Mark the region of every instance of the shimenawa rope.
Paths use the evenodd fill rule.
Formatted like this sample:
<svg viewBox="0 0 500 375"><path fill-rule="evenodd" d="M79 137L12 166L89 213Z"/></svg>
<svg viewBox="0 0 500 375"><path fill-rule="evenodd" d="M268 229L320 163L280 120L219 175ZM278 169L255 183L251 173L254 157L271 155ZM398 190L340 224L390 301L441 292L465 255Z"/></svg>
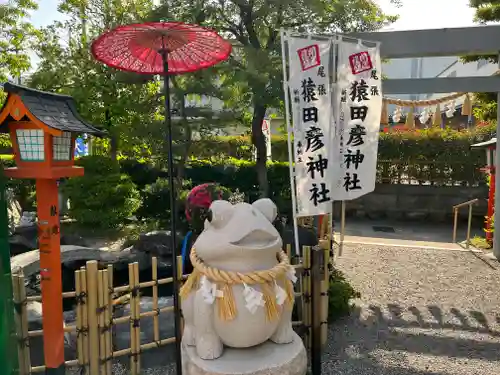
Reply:
<svg viewBox="0 0 500 375"><path fill-rule="evenodd" d="M195 248L191 249L190 257L194 270L180 290L180 296L184 299L193 291L198 289L200 285L200 279L203 275L211 282L217 285L217 288L222 291L222 295L216 299L218 311L220 318L224 320L233 320L237 314L237 308L234 299L232 286L236 284L249 285L255 285L259 286L265 302L264 306L268 320L273 320L279 317L280 313L274 292L275 283L279 282L284 285L287 296L286 301L288 308L292 308L294 300L293 282L288 278L288 273L293 269L290 264L288 256L282 251L277 254L279 263L270 269L266 270L248 272L246 273L222 270L206 265L196 252Z"/></svg>

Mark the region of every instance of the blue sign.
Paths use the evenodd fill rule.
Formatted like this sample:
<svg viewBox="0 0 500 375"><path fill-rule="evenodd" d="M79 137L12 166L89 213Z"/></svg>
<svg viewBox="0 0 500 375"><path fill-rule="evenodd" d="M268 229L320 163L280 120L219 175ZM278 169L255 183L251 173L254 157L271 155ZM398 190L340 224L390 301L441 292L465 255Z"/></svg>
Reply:
<svg viewBox="0 0 500 375"><path fill-rule="evenodd" d="M88 147L87 138L88 138L86 134L77 137L75 141L75 157L79 157L89 155L89 151Z"/></svg>

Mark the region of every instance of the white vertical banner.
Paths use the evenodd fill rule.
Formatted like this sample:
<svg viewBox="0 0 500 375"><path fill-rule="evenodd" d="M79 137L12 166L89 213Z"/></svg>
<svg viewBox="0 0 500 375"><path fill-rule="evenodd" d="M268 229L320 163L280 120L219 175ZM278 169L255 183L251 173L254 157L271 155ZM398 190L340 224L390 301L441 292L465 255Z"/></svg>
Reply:
<svg viewBox="0 0 500 375"><path fill-rule="evenodd" d="M334 200L352 200L373 191L375 187L379 135L382 106L381 75L381 63L379 46L367 47L361 43L342 41L340 36L338 43L337 83L335 93L336 110L335 118L336 128L333 148L337 154L332 157L334 166L334 183L332 187L332 196Z"/></svg>
<svg viewBox="0 0 500 375"><path fill-rule="evenodd" d="M320 41L309 38L302 38L288 37L289 65L289 88L292 101L292 111L294 142L294 155L290 155L290 162L295 162L295 173L297 216L310 216L330 213L332 209L332 193L333 167L330 159L333 134L332 124L333 120L330 78L330 55L332 51L332 44L331 40Z"/></svg>

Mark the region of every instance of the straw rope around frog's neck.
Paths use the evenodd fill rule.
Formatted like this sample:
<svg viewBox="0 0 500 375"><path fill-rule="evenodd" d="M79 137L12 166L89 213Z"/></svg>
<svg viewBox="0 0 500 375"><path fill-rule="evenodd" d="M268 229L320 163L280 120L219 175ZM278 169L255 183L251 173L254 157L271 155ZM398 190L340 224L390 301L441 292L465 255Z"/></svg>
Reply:
<svg viewBox="0 0 500 375"><path fill-rule="evenodd" d="M211 282L216 284L218 289L222 291L222 297L217 298L216 302L218 307L219 315L223 320L231 320L235 318L237 314L237 310L234 299L232 286L238 284L243 284L249 286L258 286L264 298L266 314L269 320L273 320L279 317L279 309L276 301L276 297L274 287L277 282L284 285L284 288L287 295L286 302L289 308L293 308L294 296L293 283L288 279L287 274L291 268L288 256L282 251L278 253L278 264L267 270L261 270L249 272L238 272L222 270L206 265L203 261L197 254L195 248L193 247L190 254L190 259L193 265L194 269L181 289L180 293L181 298L185 298L193 291L197 290L200 285L200 279L204 276Z"/></svg>

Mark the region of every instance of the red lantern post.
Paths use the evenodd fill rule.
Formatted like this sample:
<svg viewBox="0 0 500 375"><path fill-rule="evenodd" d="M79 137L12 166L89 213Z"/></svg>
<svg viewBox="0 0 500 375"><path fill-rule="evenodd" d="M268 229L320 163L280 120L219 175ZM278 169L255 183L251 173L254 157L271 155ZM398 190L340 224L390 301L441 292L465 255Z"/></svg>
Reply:
<svg viewBox="0 0 500 375"><path fill-rule="evenodd" d="M495 171L496 138L493 138L488 141L475 144L470 147L473 148L484 148L486 151L486 167L482 168L482 171L489 174L489 191L488 202L487 217L485 221L485 226L486 238L488 242L493 242L493 234L491 230L492 219L494 214L494 208L495 192L496 188L495 183Z"/></svg>
<svg viewBox="0 0 500 375"><path fill-rule="evenodd" d="M71 97L53 94L30 89L22 86L6 83L3 89L9 94L0 114L0 130L10 133L16 167L5 169L5 175L12 178L35 179L36 185L41 286L42 290L43 327L44 351L46 374L64 374L64 340L60 240L60 234L57 180L64 177L82 176L84 172L83 168L74 166L74 156L75 138L77 133L102 134L99 130L83 121L76 111L75 103Z"/></svg>

